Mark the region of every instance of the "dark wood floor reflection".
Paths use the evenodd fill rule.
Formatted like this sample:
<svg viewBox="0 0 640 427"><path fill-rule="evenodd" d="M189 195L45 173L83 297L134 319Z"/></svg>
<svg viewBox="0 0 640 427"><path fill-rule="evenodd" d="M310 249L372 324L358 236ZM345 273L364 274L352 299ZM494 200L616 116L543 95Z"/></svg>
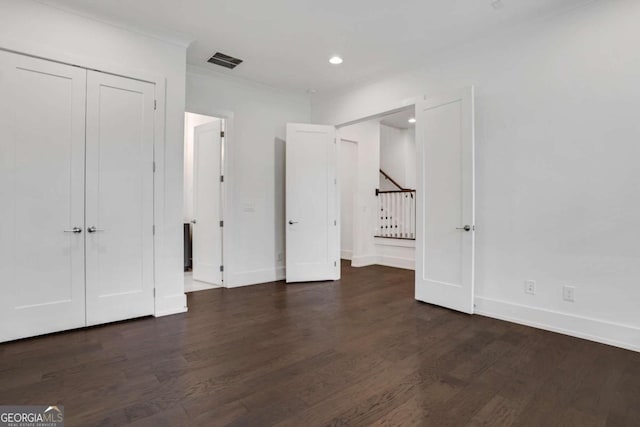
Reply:
<svg viewBox="0 0 640 427"><path fill-rule="evenodd" d="M67 426L203 426L232 425L236 426L409 425L440 426L450 425L585 426L640 426L640 354L479 316L469 316L413 301L413 272L383 267L353 269L343 264L342 282L288 285L275 283L236 289L219 289L189 294L188 314L136 320L0 345L0 404L64 404Z"/></svg>

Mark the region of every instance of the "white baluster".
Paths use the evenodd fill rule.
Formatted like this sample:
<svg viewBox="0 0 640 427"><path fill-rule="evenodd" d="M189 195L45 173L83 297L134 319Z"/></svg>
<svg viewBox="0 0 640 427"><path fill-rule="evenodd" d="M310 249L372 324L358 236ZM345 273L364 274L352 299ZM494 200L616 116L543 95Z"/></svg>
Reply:
<svg viewBox="0 0 640 427"><path fill-rule="evenodd" d="M401 231L400 227L401 223L401 211L402 193L398 193L397 195L396 193L396 216L395 227L396 237L401 237Z"/></svg>
<svg viewBox="0 0 640 427"><path fill-rule="evenodd" d="M388 194L384 193L384 222L383 220L384 227L383 232L383 236L388 236L388 227L389 219L388 221L389 211L389 203Z"/></svg>
<svg viewBox="0 0 640 427"><path fill-rule="evenodd" d="M381 216L380 223L380 236L384 236L384 214L385 216L384 208L385 210L384 202L385 204L384 194L379 194L381 207L380 212L380 218Z"/></svg>
<svg viewBox="0 0 640 427"><path fill-rule="evenodd" d="M376 235L381 235L381 217L382 201L381 194L378 194L377 201L376 221L377 227Z"/></svg>
<svg viewBox="0 0 640 427"><path fill-rule="evenodd" d="M408 210L407 207L407 203L408 193L403 193L402 196L402 216L401 233L401 237L406 238L407 236L407 214Z"/></svg>
<svg viewBox="0 0 640 427"><path fill-rule="evenodd" d="M391 195L392 205L391 227L391 237L395 237L396 233L396 229L395 227L397 215L396 202L396 193L392 193Z"/></svg>
<svg viewBox="0 0 640 427"><path fill-rule="evenodd" d="M390 193L389 196L389 237L393 237L393 217L395 213L393 207L393 193Z"/></svg>
<svg viewBox="0 0 640 427"><path fill-rule="evenodd" d="M411 221L410 220L411 228L411 237L415 239L416 237L416 204L417 192L412 192L413 196L411 199L411 205L410 209Z"/></svg>

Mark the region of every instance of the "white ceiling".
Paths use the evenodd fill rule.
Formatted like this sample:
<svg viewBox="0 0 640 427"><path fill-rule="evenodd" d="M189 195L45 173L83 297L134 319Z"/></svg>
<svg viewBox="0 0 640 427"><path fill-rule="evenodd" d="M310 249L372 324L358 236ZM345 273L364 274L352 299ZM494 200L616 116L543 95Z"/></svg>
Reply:
<svg viewBox="0 0 640 427"><path fill-rule="evenodd" d="M407 129L414 128L415 124L408 123L408 120L413 117L414 113L414 108L413 107L385 116L380 119L381 124L389 126L400 129Z"/></svg>
<svg viewBox="0 0 640 427"><path fill-rule="evenodd" d="M495 10L490 0L307 0L39 0L46 3L88 16L153 34L180 35L194 41L188 51L188 63L203 66L278 87L300 90L315 89L322 91L355 84L425 63L433 52L529 20L552 15L595 0L502 0L503 7ZM205 62L216 50L243 59L244 63L231 71ZM328 58L338 53L345 59L341 66L329 65Z"/></svg>

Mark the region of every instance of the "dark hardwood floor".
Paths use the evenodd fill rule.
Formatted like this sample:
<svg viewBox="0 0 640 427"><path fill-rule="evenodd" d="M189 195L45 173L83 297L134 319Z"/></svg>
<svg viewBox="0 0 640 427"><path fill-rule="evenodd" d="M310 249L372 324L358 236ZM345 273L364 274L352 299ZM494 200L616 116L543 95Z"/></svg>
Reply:
<svg viewBox="0 0 640 427"><path fill-rule="evenodd" d="M414 301L412 272L384 267L353 269L343 264L342 282L288 285L275 283L236 289L218 289L188 294L189 312L183 315L135 320L0 345L0 404L65 404L66 426L214 426L221 425L244 426L400 425L443 426L483 425L498 426L640 426L640 354L479 316L468 316Z"/></svg>

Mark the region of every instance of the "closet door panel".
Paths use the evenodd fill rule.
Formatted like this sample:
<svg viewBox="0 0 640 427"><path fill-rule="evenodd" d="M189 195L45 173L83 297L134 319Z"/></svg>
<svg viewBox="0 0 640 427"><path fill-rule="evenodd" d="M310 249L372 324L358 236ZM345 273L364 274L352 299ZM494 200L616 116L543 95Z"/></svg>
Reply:
<svg viewBox="0 0 640 427"><path fill-rule="evenodd" d="M153 155L154 85L139 81L97 72L89 71L87 79L87 141L86 206L87 324L91 325L153 314Z"/></svg>
<svg viewBox="0 0 640 427"><path fill-rule="evenodd" d="M86 70L16 54L0 51L0 324L0 341L4 341L85 326L84 262L84 202L85 106ZM81 232L71 232L75 226Z"/></svg>

